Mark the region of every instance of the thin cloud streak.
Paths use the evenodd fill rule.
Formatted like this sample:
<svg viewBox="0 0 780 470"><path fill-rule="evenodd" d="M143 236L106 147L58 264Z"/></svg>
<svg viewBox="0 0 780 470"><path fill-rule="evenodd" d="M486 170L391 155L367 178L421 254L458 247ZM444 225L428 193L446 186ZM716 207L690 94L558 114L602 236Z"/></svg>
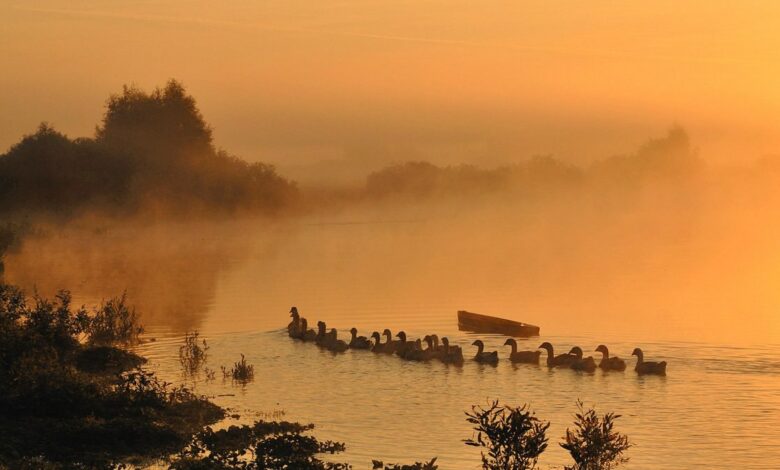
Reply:
<svg viewBox="0 0 780 470"><path fill-rule="evenodd" d="M28 12L74 16L109 18L139 21L226 26L259 29L271 32L328 35L332 36L351 37L376 40L471 47L476 48L507 49L517 51L629 61L644 61L651 60L661 62L698 63L747 66L752 64L719 58L703 57L680 57L661 55L643 55L639 57L632 55L596 50L557 48L501 43L495 43L449 39L391 35L312 28L280 27L261 23L224 20L217 20L189 17L173 17L169 16L110 12L89 10L39 8L15 5L14 9Z"/></svg>

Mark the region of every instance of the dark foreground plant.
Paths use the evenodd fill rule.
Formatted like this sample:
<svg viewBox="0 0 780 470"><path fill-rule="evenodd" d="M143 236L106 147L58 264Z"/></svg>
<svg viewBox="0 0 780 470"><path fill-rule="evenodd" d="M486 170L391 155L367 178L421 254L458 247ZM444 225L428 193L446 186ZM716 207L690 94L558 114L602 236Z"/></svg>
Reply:
<svg viewBox="0 0 780 470"><path fill-rule="evenodd" d="M567 470L608 470L628 461L624 454L631 446L628 437L614 430L614 423L620 416L613 413L607 413L600 418L593 408L585 410L582 401L577 401L578 411L575 415L575 426L574 430L567 429L561 446L568 451L575 462L574 466L566 467Z"/></svg>
<svg viewBox="0 0 780 470"><path fill-rule="evenodd" d="M138 337L143 331L143 327L141 327L135 310L126 304L126 292L122 296L111 299L103 304L94 313L89 323L89 342L93 344L133 344L138 342Z"/></svg>
<svg viewBox="0 0 780 470"><path fill-rule="evenodd" d="M385 464L381 461L377 460L372 461L373 466L372 467L373 469L394 470L436 470L439 468L435 463L438 458L434 458L427 462L416 462L413 464Z"/></svg>
<svg viewBox="0 0 780 470"><path fill-rule="evenodd" d="M207 352L209 347L205 339L199 341L199 333L195 331L191 333L185 333L184 344L179 349L179 356L180 362L184 371L185 375L190 375L195 374L206 360L208 356Z"/></svg>
<svg viewBox="0 0 780 470"><path fill-rule="evenodd" d="M483 470L521 470L532 469L536 467L540 455L547 447L548 439L545 435L550 423L540 421L528 408L528 404L519 407L503 406L496 399L486 408L472 405L472 411L466 413L468 422L474 425L475 436L465 441L466 444L483 448L481 455Z"/></svg>
<svg viewBox="0 0 780 470"><path fill-rule="evenodd" d="M79 339L91 340L96 334L104 339L124 336L107 334L107 331L138 331L134 329L114 326L136 324L121 311L129 312L121 298L107 303L108 307L91 316L83 309L71 309L69 293L63 291L52 301L40 298L28 300L19 289L0 283L0 432L0 467L21 468L49 468L32 462L46 461L64 468L106 468L131 458L160 458L180 449L204 426L224 417L224 410L185 389L159 381L153 374L140 370L132 370L144 362L143 358L111 346L84 345Z"/></svg>
<svg viewBox="0 0 780 470"><path fill-rule="evenodd" d="M245 384L253 380L254 376L254 366L246 362L245 356L241 353L241 360L235 363L231 369L228 369L223 366L222 367L223 378L231 378L238 383Z"/></svg>
<svg viewBox="0 0 780 470"><path fill-rule="evenodd" d="M302 425L298 423L257 421L251 426L231 426L226 429L215 431L209 427L195 436L190 444L170 466L171 470L220 469L253 470L346 470L351 468L349 464L325 462L318 458L317 454L328 453L332 454L344 451L344 444L330 441L320 441L316 438L305 433L314 428L312 424Z"/></svg>

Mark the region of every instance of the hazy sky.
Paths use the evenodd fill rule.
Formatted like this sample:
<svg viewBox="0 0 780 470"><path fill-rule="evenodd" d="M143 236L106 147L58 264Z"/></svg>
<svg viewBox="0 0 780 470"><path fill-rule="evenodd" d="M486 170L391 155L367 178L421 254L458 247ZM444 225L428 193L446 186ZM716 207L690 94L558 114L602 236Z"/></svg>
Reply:
<svg viewBox="0 0 780 470"><path fill-rule="evenodd" d="M86 0L0 1L0 147L2 151L45 119L73 137L92 134L107 96L130 82L149 89L175 76L196 96L206 118L214 126L217 145L248 159L273 161L285 168L324 159L344 159L370 167L374 162L423 158L439 161L497 163L547 152L576 163L631 150L648 137L661 134L674 122L686 125L705 158L738 163L780 151L780 2L768 1L500 1L349 0L345 1L108 1Z"/></svg>

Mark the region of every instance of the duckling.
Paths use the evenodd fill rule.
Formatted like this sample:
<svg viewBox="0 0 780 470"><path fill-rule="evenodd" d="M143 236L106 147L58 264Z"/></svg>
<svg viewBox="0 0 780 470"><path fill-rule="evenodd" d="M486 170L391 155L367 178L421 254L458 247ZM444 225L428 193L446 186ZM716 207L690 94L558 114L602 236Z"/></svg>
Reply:
<svg viewBox="0 0 780 470"><path fill-rule="evenodd" d="M611 371L609 370L620 371L624 371L626 368L626 362L618 357L610 357L608 348L603 344L598 346L595 350L595 352L601 352L603 355L602 359L599 364L599 368L605 371Z"/></svg>
<svg viewBox="0 0 780 470"><path fill-rule="evenodd" d="M386 337L386 341L382 350L385 354L393 354L398 342L393 340L391 331L389 329L385 329L382 334Z"/></svg>
<svg viewBox="0 0 780 470"><path fill-rule="evenodd" d="M424 350L422 347L422 342L419 338L413 343L407 343L413 346L404 354L403 358L407 360L414 361L427 361L431 359L431 354L430 350Z"/></svg>
<svg viewBox="0 0 780 470"><path fill-rule="evenodd" d="M423 339L427 344L427 348L424 350L428 356L429 359L440 359L443 355L443 351L438 345L438 338L434 337L437 335L426 335Z"/></svg>
<svg viewBox="0 0 780 470"><path fill-rule="evenodd" d="M547 366L552 368L553 367L558 367L563 366L568 367L576 360L576 356L569 354L563 354L556 356L554 354L554 350L552 344L548 342L545 342L540 345L538 349L543 349L547 351Z"/></svg>
<svg viewBox="0 0 780 470"><path fill-rule="evenodd" d="M634 370L640 375L650 374L655 375L666 375L666 368L667 364L665 361L657 362L645 362L643 358L643 351L639 348L635 348L631 355L637 356L637 362Z"/></svg>
<svg viewBox="0 0 780 470"><path fill-rule="evenodd" d="M292 338L300 338L301 334L300 323L300 317L298 312L297 307L293 306L290 310L290 317L292 318L291 322L287 325L288 335Z"/></svg>
<svg viewBox="0 0 780 470"><path fill-rule="evenodd" d="M325 322L319 320L317 324L318 328L317 335L315 339L316 344L321 347L325 347L328 339L327 337L326 326Z"/></svg>
<svg viewBox="0 0 780 470"><path fill-rule="evenodd" d="M317 333L312 329L308 329L308 323L306 318L301 318L301 332L300 339L306 342L316 341L317 337Z"/></svg>
<svg viewBox="0 0 780 470"><path fill-rule="evenodd" d="M476 340L471 344L478 347L478 351L473 359L478 362L483 363L494 365L498 363L498 351L483 352L484 348L484 343L480 340Z"/></svg>
<svg viewBox="0 0 780 470"><path fill-rule="evenodd" d="M448 364L461 365L463 364L463 358L462 349L458 346L455 345L451 346L447 337L442 337L442 344L443 350L442 357L439 359L443 362Z"/></svg>
<svg viewBox="0 0 780 470"><path fill-rule="evenodd" d="M510 361L514 363L518 363L539 364L539 359L542 352L538 350L534 351L517 351L517 343L514 338L510 338L505 341L504 345L510 345L512 349L509 357Z"/></svg>
<svg viewBox="0 0 780 470"><path fill-rule="evenodd" d="M595 361L592 356L587 356L589 357L583 359L583 352L581 348L576 346L570 350L569 354L573 355L578 359L569 366L574 370L577 370L587 372L591 372L595 371L597 367Z"/></svg>
<svg viewBox="0 0 780 470"><path fill-rule="evenodd" d="M396 334L396 337L400 339L394 342L395 346L395 352L399 357L403 358L414 348L414 343L407 341L407 337L405 331L401 331Z"/></svg>
<svg viewBox="0 0 780 470"><path fill-rule="evenodd" d="M349 349L349 345L345 341L337 339L337 330L334 328L329 332L326 344L327 349L333 352L344 352Z"/></svg>
<svg viewBox="0 0 780 470"><path fill-rule="evenodd" d="M357 332L358 332L357 328L352 327L350 331L351 333L351 339L349 345L350 349L371 349L371 342L364 336L357 336Z"/></svg>
<svg viewBox="0 0 780 470"><path fill-rule="evenodd" d="M381 336L378 331L374 331L371 336L372 339L374 339L374 343L372 347L371 346L371 351L375 353L380 353L384 352L384 349L386 345L385 343L381 343Z"/></svg>

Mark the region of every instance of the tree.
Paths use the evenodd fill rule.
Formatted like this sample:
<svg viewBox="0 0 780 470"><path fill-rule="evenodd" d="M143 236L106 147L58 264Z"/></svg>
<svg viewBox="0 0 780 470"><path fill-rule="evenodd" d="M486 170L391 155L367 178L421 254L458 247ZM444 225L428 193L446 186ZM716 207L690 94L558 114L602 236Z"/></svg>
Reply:
<svg viewBox="0 0 780 470"><path fill-rule="evenodd" d="M528 408L528 404L519 407L503 406L496 399L486 408L472 405L472 411L466 413L468 422L474 425L476 436L466 441L467 445L484 448L481 454L483 470L523 470L536 468L539 457L547 447L547 441L546 432L549 427L549 423L540 421Z"/></svg>
<svg viewBox="0 0 780 470"><path fill-rule="evenodd" d="M628 437L614 430L614 423L620 416L613 413L607 413L601 419L593 408L584 411L583 402L578 400L577 404L579 412L575 414L575 430L567 429L563 442L559 444L569 452L576 464L571 467L565 467L569 470L608 470L628 461L623 455L631 446Z"/></svg>

